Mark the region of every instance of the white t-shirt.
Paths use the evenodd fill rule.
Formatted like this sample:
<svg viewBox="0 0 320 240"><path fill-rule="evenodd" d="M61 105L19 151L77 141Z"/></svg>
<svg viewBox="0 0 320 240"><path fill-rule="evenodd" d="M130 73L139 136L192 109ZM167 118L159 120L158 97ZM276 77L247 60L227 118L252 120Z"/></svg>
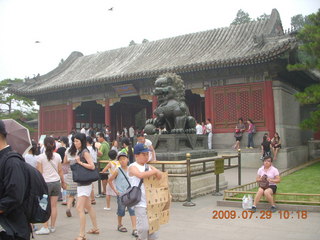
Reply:
<svg viewBox="0 0 320 240"><path fill-rule="evenodd" d="M53 153L53 157L49 162L45 153L40 154L37 159L37 162L42 164L42 168L43 172L42 174L44 178L45 182L55 182L60 180L60 177L58 173L58 166L60 162L61 164L61 158L59 154L54 152Z"/></svg>
<svg viewBox="0 0 320 240"><path fill-rule="evenodd" d="M142 183L141 188L141 201L134 207L147 207L146 200L145 190L144 183ZM129 174L129 179L131 186L138 186L140 182L141 179L135 176L132 176ZM140 172L144 172L145 170L145 165L141 165L136 162L133 162L129 167L129 172L131 167L136 166ZM150 168L149 169L150 171Z"/></svg>
<svg viewBox="0 0 320 240"><path fill-rule="evenodd" d="M197 124L196 127L196 134L202 135L203 134L202 131L202 126L199 124Z"/></svg>
<svg viewBox="0 0 320 240"><path fill-rule="evenodd" d="M29 154L29 153L24 156L26 162L35 168L36 168L37 164L37 156L35 155Z"/></svg>
<svg viewBox="0 0 320 240"><path fill-rule="evenodd" d="M145 141L144 145L148 147L150 149L149 154L148 162L149 161L151 161L153 157L153 152L151 146L152 148L152 143L149 139L145 139Z"/></svg>
<svg viewBox="0 0 320 240"><path fill-rule="evenodd" d="M80 133L86 134L86 129L84 128L83 127L80 131Z"/></svg>
<svg viewBox="0 0 320 240"><path fill-rule="evenodd" d="M134 137L134 129L135 128L131 127L129 129L129 136L130 138Z"/></svg>
<svg viewBox="0 0 320 240"><path fill-rule="evenodd" d="M90 154L92 158L94 163L97 163L97 148L95 151L92 146L87 146L87 150L88 149Z"/></svg>
<svg viewBox="0 0 320 240"><path fill-rule="evenodd" d="M206 133L212 133L212 124L210 123L209 122L206 126Z"/></svg>

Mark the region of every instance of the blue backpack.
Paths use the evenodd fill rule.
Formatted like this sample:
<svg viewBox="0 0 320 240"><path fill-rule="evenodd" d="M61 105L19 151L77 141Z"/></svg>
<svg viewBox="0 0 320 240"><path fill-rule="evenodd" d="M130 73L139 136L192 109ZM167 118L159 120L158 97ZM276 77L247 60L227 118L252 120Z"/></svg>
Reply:
<svg viewBox="0 0 320 240"><path fill-rule="evenodd" d="M24 198L23 205L24 212L26 216L29 223L42 223L46 222L50 218L51 212L51 208L50 199L48 196L48 188L46 183L41 173L37 169L26 163L23 157L17 152L12 151L7 154L7 158L2 165L5 165L6 161L11 158L19 158L23 163L24 171L28 180L27 187ZM39 203L45 196L47 204Z"/></svg>

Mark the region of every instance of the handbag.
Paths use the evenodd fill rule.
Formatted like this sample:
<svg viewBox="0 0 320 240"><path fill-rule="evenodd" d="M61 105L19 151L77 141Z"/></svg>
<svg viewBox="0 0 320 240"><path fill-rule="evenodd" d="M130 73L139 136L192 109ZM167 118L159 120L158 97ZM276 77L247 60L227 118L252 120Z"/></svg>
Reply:
<svg viewBox="0 0 320 240"><path fill-rule="evenodd" d="M269 181L267 179L267 175L265 175L267 174L263 175L261 181L259 181L259 187L260 187L265 190L266 189L269 187Z"/></svg>
<svg viewBox="0 0 320 240"><path fill-rule="evenodd" d="M74 182L76 182L80 184L87 185L98 180L99 178L99 173L94 168L93 170L86 168L81 165L77 163L74 164L70 166L70 167L72 171L72 177ZM83 157L80 157L80 162L82 158Z"/></svg>
<svg viewBox="0 0 320 240"><path fill-rule="evenodd" d="M138 186L131 186L131 185L126 176L121 169L120 167L119 169L122 173L127 181L129 185L128 190L127 188L126 192L120 195L120 200L123 205L128 207L132 207L139 203L141 200L141 194L142 196L141 190L141 186L143 182L143 179L141 179ZM148 167L146 164L145 171L148 171Z"/></svg>

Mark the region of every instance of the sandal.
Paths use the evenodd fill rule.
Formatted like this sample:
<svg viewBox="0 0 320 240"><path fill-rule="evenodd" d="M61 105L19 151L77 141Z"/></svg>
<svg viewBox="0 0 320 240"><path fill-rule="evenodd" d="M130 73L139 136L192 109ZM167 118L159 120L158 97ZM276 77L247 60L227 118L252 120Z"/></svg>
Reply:
<svg viewBox="0 0 320 240"><path fill-rule="evenodd" d="M136 237L137 239L138 235L137 230L135 228L132 232L132 236Z"/></svg>
<svg viewBox="0 0 320 240"><path fill-rule="evenodd" d="M67 217L72 217L72 215L70 209L67 209L66 212Z"/></svg>
<svg viewBox="0 0 320 240"><path fill-rule="evenodd" d="M80 235L73 240L87 240L85 236L80 236Z"/></svg>
<svg viewBox="0 0 320 240"><path fill-rule="evenodd" d="M118 231L120 232L124 232L122 233L127 232L127 230L124 226L123 228L123 225L119 225L121 226L118 226Z"/></svg>
<svg viewBox="0 0 320 240"><path fill-rule="evenodd" d="M91 234L99 234L100 233L98 228L96 229L91 229L86 233Z"/></svg>

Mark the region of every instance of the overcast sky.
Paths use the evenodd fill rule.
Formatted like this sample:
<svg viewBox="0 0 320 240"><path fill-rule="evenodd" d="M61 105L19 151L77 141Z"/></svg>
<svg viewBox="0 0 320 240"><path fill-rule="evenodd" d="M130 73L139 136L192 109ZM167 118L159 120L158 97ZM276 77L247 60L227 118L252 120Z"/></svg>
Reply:
<svg viewBox="0 0 320 240"><path fill-rule="evenodd" d="M61 59L65 59L74 51L79 51L86 55L121 47L126 47L132 39L138 44L144 39L151 41L174 36L228 26L236 16L237 10L242 9L249 14L251 18L256 18L264 13L270 14L272 9L276 8L279 12L285 29L290 27L290 21L292 16L299 14L307 15L316 12L320 7L320 0L226 0L222 1L206 0L79 0L0 0L0 80L7 78L18 78L31 77L35 74L44 74L54 69L59 63Z"/></svg>

